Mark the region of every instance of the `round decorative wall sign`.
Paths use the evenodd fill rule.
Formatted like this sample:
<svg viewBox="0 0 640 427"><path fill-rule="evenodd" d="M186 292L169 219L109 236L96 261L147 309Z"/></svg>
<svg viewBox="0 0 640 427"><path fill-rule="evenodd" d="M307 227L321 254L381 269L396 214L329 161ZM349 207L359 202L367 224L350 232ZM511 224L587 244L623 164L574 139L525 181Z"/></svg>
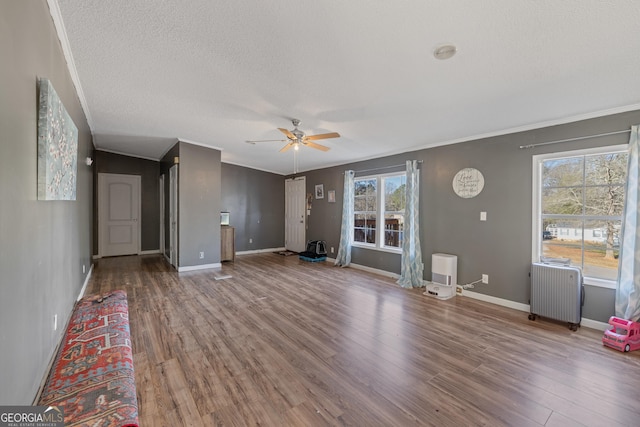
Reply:
<svg viewBox="0 0 640 427"><path fill-rule="evenodd" d="M463 168L455 176L452 183L454 191L459 197L466 198L472 198L478 195L482 190L484 186L484 178L481 172L474 168Z"/></svg>

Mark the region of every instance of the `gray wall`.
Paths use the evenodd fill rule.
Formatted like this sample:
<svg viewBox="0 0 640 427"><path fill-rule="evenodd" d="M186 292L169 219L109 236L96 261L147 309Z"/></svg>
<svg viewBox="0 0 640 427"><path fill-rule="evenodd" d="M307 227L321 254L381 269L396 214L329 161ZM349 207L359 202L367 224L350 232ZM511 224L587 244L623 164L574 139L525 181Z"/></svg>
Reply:
<svg viewBox="0 0 640 427"><path fill-rule="evenodd" d="M529 275L532 245L532 155L627 143L629 134L617 135L544 146L532 149L518 149L522 145L629 129L631 125L640 123L640 110L616 115L507 135L429 149L326 169L306 172L308 192L312 192L315 184L324 184L325 192L335 188L337 203L331 204L325 199L313 200L312 214L309 218L307 239L325 239L329 248L338 246L342 203L343 172L348 169L361 170L400 164L409 159L422 160L420 201L421 223L421 240L426 280L431 278L431 254L435 252L451 253L458 255L458 283L463 284L478 280L482 274L489 274L489 285L478 285L473 291L528 305L530 289ZM614 290L587 286L584 313L585 318L606 322L613 313ZM475 167L483 173L486 185L480 195L471 199L461 199L452 191L452 181L456 172L465 167ZM396 273L400 272L400 255L354 247L352 262ZM481 211L487 212L487 222L479 221ZM372 171L356 175L363 176L377 172Z"/></svg>
<svg viewBox="0 0 640 427"><path fill-rule="evenodd" d="M0 405L18 404L27 405L32 403L77 297L91 265L92 231L92 170L82 161L93 154L91 135L68 71L46 1L0 1L0 54L3 64L0 68L0 234L0 367ZM38 100L36 81L39 76L50 80L79 131L77 190L76 201L37 201L37 122ZM58 331L53 331L53 317L58 314Z"/></svg>
<svg viewBox="0 0 640 427"><path fill-rule="evenodd" d="M160 163L156 161L121 155L97 150L94 155L94 162L93 167L95 172L94 183L97 183L97 173L104 173L136 175L141 176L141 251L148 251L159 250L159 231L160 223L159 200L159 185ZM94 234L96 238L93 249L94 254L98 254L97 229L97 200L97 196L94 208Z"/></svg>
<svg viewBox="0 0 640 427"><path fill-rule="evenodd" d="M298 175L306 177L306 193L314 194L316 184L324 184L324 199L318 199L312 198L311 212L307 219L307 227L306 240L326 240L329 257L335 258L338 249L340 238L340 230L342 215L342 203L344 191L344 171L350 169L357 171L366 170L366 172L356 173L356 177L388 172L404 171L404 166L396 168L388 168L388 166L399 165L404 165L405 161L414 157L403 155L392 156L320 170L309 171ZM386 271L400 273L400 255L392 253L353 247L352 252L352 262L358 264ZM327 193L334 189L336 193L336 203L329 203Z"/></svg>
<svg viewBox="0 0 640 427"><path fill-rule="evenodd" d="M179 230L179 267L195 266L216 263L220 263L220 232L221 190L221 155L220 151L179 141L179 164L178 168L179 180L179 212L178 216ZM204 259L199 258L199 252L204 252Z"/></svg>
<svg viewBox="0 0 640 427"><path fill-rule="evenodd" d="M230 212L230 225L235 227L235 237L236 251L244 251L284 247L284 176L239 166L222 163L222 195L221 210ZM248 243L251 238L253 243Z"/></svg>
<svg viewBox="0 0 640 427"><path fill-rule="evenodd" d="M236 251L240 251L282 247L284 240L284 176L239 166L221 163L219 151L178 141L165 155L160 163L160 174L165 174L165 214L167 219L169 214L169 169L174 163L174 158L179 157L178 185L179 189L178 239L179 243L179 267L186 267L220 262L220 211L230 211L231 225L235 227L236 235ZM165 245L164 252L168 257L169 245L169 223L165 221ZM201 251L206 253L204 259L198 258ZM253 241L249 245L249 237Z"/></svg>

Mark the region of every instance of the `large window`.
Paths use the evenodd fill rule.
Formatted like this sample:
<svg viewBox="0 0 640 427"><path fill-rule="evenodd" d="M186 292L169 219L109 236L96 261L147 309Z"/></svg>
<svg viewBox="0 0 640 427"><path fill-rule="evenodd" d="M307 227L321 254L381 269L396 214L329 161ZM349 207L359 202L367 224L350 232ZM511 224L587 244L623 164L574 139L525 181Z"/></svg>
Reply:
<svg viewBox="0 0 640 427"><path fill-rule="evenodd" d="M533 260L537 261L544 257L570 260L570 264L581 267L587 283L609 287L613 287L617 278L620 237L624 199L624 185L626 177L627 157L626 146L616 146L534 157L534 184L536 188L534 199L534 246Z"/></svg>
<svg viewBox="0 0 640 427"><path fill-rule="evenodd" d="M356 178L354 182L355 187L354 204L354 246L358 246L372 248L395 251L399 251L402 245L404 223L406 174L399 174L380 175L371 177Z"/></svg>

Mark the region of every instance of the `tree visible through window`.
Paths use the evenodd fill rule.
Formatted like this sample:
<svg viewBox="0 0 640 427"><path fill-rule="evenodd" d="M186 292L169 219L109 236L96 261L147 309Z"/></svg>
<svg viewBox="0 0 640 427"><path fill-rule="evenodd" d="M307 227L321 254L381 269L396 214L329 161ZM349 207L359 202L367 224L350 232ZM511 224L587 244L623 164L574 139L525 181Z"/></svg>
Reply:
<svg viewBox="0 0 640 427"><path fill-rule="evenodd" d="M540 203L538 214L542 233L539 233L538 256L556 258L569 258L572 264L582 267L585 277L607 280L616 280L618 268L619 241L624 200L624 185L626 177L627 155L626 150L552 158L547 157L539 161L540 175L538 180Z"/></svg>
<svg viewBox="0 0 640 427"><path fill-rule="evenodd" d="M404 215L406 203L405 197L406 181L406 175L387 177L383 178L385 192L384 197L384 246L398 248L402 247L402 240L404 228Z"/></svg>
<svg viewBox="0 0 640 427"><path fill-rule="evenodd" d="M376 245L376 227L377 205L377 178L370 179L356 179L354 183L355 184L354 203L354 242L362 242Z"/></svg>
<svg viewBox="0 0 640 427"><path fill-rule="evenodd" d="M354 202L354 243L361 246L397 250L401 248L404 228L406 174L399 174L381 175L373 177L356 178L354 182L355 187ZM378 218L383 218L383 228L378 227Z"/></svg>

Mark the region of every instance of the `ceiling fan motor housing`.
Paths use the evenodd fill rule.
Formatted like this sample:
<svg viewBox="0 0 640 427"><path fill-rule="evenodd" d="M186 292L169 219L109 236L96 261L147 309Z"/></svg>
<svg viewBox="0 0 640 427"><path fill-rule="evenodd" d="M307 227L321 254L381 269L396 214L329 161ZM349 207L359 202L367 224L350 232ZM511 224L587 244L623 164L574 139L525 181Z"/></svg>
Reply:
<svg viewBox="0 0 640 427"><path fill-rule="evenodd" d="M298 119L292 119L292 124L294 125L294 129L290 131L295 137L297 142L303 142L302 139L305 135L306 134L302 131L301 131L296 127L302 122Z"/></svg>

